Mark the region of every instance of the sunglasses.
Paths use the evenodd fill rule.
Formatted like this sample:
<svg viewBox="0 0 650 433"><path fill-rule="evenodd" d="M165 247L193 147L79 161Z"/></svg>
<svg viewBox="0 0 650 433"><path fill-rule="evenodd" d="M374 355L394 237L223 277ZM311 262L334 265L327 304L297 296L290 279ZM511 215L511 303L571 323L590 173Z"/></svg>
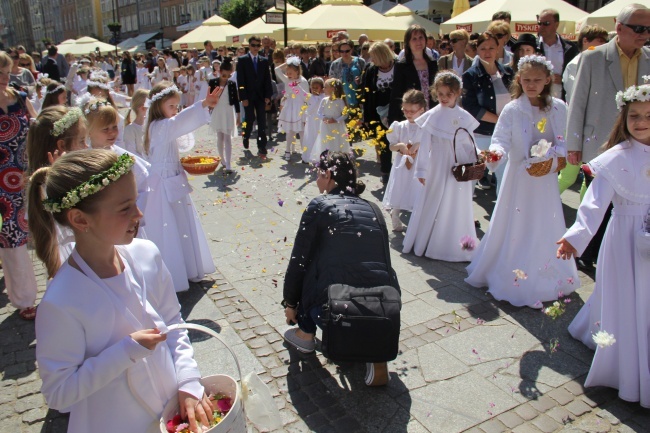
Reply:
<svg viewBox="0 0 650 433"><path fill-rule="evenodd" d="M550 21L546 21L542 22L538 21L537 24L540 26L549 26L554 23Z"/></svg>
<svg viewBox="0 0 650 433"><path fill-rule="evenodd" d="M495 36L499 39L501 39L509 35L505 34L497 33L493 35Z"/></svg>
<svg viewBox="0 0 650 433"><path fill-rule="evenodd" d="M253 48L257 48L261 47L261 44L250 44L250 47Z"/></svg>
<svg viewBox="0 0 650 433"><path fill-rule="evenodd" d="M634 33L638 34L642 34L646 32L650 32L650 26L638 25L632 25L624 23L625 26L631 29Z"/></svg>
<svg viewBox="0 0 650 433"><path fill-rule="evenodd" d="M353 50L349 49L347 50L339 50L340 53L346 54L351 52Z"/></svg>

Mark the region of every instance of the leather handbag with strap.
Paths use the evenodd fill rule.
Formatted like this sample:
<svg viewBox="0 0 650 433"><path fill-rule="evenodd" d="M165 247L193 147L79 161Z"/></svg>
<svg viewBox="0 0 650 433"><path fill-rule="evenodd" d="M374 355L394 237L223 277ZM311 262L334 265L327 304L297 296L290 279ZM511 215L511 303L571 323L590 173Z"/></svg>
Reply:
<svg viewBox="0 0 650 433"><path fill-rule="evenodd" d="M360 288L342 284L333 284L328 287L328 301L323 305L322 322L322 352L326 358L336 361L359 362L385 362L396 359L398 352L400 325L401 296L398 288L391 286L390 276L386 285L366 288ZM374 204L370 203L383 231L387 230L381 211ZM389 276L390 274L390 261L388 241L384 236L384 248Z"/></svg>

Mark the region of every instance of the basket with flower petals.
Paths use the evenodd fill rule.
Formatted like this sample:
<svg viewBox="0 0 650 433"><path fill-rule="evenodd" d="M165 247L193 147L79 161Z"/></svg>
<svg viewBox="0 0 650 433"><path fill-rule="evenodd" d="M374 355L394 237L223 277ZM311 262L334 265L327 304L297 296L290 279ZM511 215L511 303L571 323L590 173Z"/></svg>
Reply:
<svg viewBox="0 0 650 433"><path fill-rule="evenodd" d="M221 157L209 156L187 156L180 159L180 161L185 171L192 175L207 175L215 172L221 160Z"/></svg>
<svg viewBox="0 0 650 433"><path fill-rule="evenodd" d="M527 159L526 170L528 174L534 177L542 177L552 172L556 173L566 167L566 158L564 155L564 150L553 145L546 140L542 139L536 144L531 147L531 157Z"/></svg>

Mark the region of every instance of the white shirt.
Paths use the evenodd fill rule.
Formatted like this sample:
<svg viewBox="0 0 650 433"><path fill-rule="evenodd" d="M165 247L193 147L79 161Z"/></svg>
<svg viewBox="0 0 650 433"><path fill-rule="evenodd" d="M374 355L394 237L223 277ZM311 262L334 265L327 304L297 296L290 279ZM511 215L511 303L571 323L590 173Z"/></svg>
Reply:
<svg viewBox="0 0 650 433"><path fill-rule="evenodd" d="M546 59L552 63L554 70L554 74L562 74L562 72L564 61L564 53L562 45L560 41L559 36L557 36L555 44L549 46L544 42L542 37L539 38L542 42L545 55ZM562 88L562 84L552 84L552 90L553 96L557 98L561 98Z"/></svg>
<svg viewBox="0 0 650 433"><path fill-rule="evenodd" d="M452 56L452 67L455 73L456 73L460 76L462 76L464 72L464 58L461 58L460 65L458 65L458 59L454 53Z"/></svg>

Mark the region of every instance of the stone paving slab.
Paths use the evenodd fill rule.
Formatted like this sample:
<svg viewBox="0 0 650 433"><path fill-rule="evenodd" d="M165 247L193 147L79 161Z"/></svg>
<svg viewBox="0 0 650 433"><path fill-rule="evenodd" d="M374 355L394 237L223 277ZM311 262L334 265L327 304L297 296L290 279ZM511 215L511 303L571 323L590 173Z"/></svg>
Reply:
<svg viewBox="0 0 650 433"><path fill-rule="evenodd" d="M650 432L650 411L617 398L615 389L582 387L593 353L568 335L566 328L593 289L593 276L581 274L582 287L573 294L566 313L555 322L534 309L516 308L493 299L486 291L464 284L466 263L444 263L401 253L402 233L390 233L391 257L403 290L403 316L399 357L390 363L391 382L381 389L368 389L363 383L363 365L330 362L320 355L303 355L288 349L281 338L286 326L280 305L283 280L302 210L317 192L311 176L296 155L288 165L272 150L266 163L244 152L237 138L233 155L236 173L227 177L222 170L211 176L193 176L190 180L195 190L192 196L204 227L218 272L205 282L179 295L186 320L216 329L236 353L244 374L253 370L268 384L283 420L282 432L473 432ZM3 292L0 303L0 431L63 433L68 417L48 409L39 393L40 382L34 357L34 325L20 320ZM228 351L200 333L190 333L198 362L205 374L221 372L237 376ZM378 202L382 196L373 150L361 144L367 151L359 161L367 191L363 197ZM484 233L494 204L494 191L477 191L475 215ZM569 189L562 195L566 220L572 222L578 202L578 191ZM197 132L197 151L214 153L214 144L206 126ZM44 287L44 271L35 259L41 294ZM552 352L550 342L560 343Z"/></svg>

